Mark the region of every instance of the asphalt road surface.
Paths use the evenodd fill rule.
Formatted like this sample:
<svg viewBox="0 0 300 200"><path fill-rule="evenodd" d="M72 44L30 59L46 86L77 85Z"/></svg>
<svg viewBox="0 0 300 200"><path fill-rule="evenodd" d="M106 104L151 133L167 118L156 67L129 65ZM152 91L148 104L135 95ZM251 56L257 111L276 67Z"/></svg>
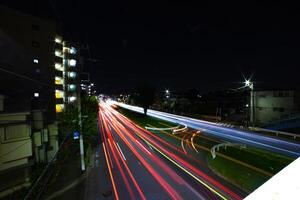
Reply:
<svg viewBox="0 0 300 200"><path fill-rule="evenodd" d="M102 144L113 190L114 199L213 199L243 199L247 194L224 180L213 174L206 165L204 160L195 157L191 154L186 154L181 147L166 141L154 134L141 128L116 111L106 103L100 102L99 125L103 143Z"/></svg>

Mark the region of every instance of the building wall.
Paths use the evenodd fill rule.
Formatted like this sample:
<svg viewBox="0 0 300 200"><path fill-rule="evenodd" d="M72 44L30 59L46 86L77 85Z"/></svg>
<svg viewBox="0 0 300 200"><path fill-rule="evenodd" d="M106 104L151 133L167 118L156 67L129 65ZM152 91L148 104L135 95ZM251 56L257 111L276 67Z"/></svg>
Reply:
<svg viewBox="0 0 300 200"><path fill-rule="evenodd" d="M0 63L1 67L15 73L14 75L1 71L0 74L1 79L0 90L1 93L7 95L6 101L7 101L5 109L11 111L29 110L31 106L34 93L39 93L39 98L35 99L35 103L33 105L38 109L43 108L47 110L47 117L50 122L55 120L54 85L53 81L55 72L53 67L54 63L54 39L56 31L55 24L51 21L24 14L2 6L0 6Z"/></svg>
<svg viewBox="0 0 300 200"><path fill-rule="evenodd" d="M295 92L292 90L287 90L273 91L269 90L271 91L254 91L254 119L256 124L268 124L273 123L280 120L292 118L293 116L297 114L298 110L297 106L295 103Z"/></svg>
<svg viewBox="0 0 300 200"><path fill-rule="evenodd" d="M0 112L4 111L3 110L4 104L3 105L4 97L3 95L0 95Z"/></svg>

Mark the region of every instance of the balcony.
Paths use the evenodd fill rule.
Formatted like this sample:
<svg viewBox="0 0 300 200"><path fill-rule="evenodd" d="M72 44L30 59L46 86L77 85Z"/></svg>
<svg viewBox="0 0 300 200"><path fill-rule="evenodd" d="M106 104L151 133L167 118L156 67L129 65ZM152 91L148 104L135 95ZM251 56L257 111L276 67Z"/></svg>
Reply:
<svg viewBox="0 0 300 200"><path fill-rule="evenodd" d="M55 84L58 85L63 85L64 83L64 79L62 77L56 76L55 77Z"/></svg>
<svg viewBox="0 0 300 200"><path fill-rule="evenodd" d="M55 76L57 77L61 77L62 79L63 75L63 72L61 71L55 70Z"/></svg>

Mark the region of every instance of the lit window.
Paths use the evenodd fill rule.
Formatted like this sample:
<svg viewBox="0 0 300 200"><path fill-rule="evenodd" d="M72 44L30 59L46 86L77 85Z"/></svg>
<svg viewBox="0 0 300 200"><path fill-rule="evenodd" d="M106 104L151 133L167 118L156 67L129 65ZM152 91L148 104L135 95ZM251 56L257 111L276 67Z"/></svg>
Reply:
<svg viewBox="0 0 300 200"><path fill-rule="evenodd" d="M77 99L76 98L75 96L72 96L68 98L69 100L69 102L73 102Z"/></svg>
<svg viewBox="0 0 300 200"><path fill-rule="evenodd" d="M68 87L70 91L74 91L76 89L76 85L75 84L72 84L68 85Z"/></svg>
<svg viewBox="0 0 300 200"><path fill-rule="evenodd" d="M75 59L71 59L70 61L69 59L69 65L73 67L76 66L76 60Z"/></svg>
<svg viewBox="0 0 300 200"><path fill-rule="evenodd" d="M69 51L71 55L72 54L76 54L77 50L73 47L71 47Z"/></svg>
<svg viewBox="0 0 300 200"><path fill-rule="evenodd" d="M68 75L70 78L75 78L76 76L76 72L69 72Z"/></svg>
<svg viewBox="0 0 300 200"><path fill-rule="evenodd" d="M34 60L33 58L33 63L38 64L39 62L39 60L35 58Z"/></svg>
<svg viewBox="0 0 300 200"><path fill-rule="evenodd" d="M64 108L64 104L56 104L56 113L58 113L62 112Z"/></svg>
<svg viewBox="0 0 300 200"><path fill-rule="evenodd" d="M56 43L61 43L62 41L62 39L58 37L56 37L55 40Z"/></svg>
<svg viewBox="0 0 300 200"><path fill-rule="evenodd" d="M55 96L57 99L62 98L64 98L64 92L60 90L56 90L55 92Z"/></svg>
<svg viewBox="0 0 300 200"><path fill-rule="evenodd" d="M64 82L62 78L60 77L55 77L55 84L59 85L63 85Z"/></svg>
<svg viewBox="0 0 300 200"><path fill-rule="evenodd" d="M62 56L62 52L58 50L56 50L55 53L56 56L61 57Z"/></svg>
<svg viewBox="0 0 300 200"><path fill-rule="evenodd" d="M64 71L63 70L62 64L58 63L55 63L55 69L60 71Z"/></svg>

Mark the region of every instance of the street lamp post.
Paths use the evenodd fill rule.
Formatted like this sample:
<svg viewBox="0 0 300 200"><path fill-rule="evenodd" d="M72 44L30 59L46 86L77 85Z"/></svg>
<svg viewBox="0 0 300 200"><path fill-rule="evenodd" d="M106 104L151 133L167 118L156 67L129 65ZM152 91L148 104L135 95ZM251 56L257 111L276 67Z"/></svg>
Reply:
<svg viewBox="0 0 300 200"><path fill-rule="evenodd" d="M250 121L253 127L255 123L254 122L254 110L255 112L254 107L254 91L253 93L254 87L253 82L249 80L245 80L245 87L248 87L250 90Z"/></svg>
<svg viewBox="0 0 300 200"><path fill-rule="evenodd" d="M77 103L78 109L78 119L80 132L80 136L79 140L80 148L81 166L81 170L84 171L85 171L86 167L85 165L84 154L84 146L83 142L82 121L81 104L81 92L79 89L78 94L78 99Z"/></svg>

